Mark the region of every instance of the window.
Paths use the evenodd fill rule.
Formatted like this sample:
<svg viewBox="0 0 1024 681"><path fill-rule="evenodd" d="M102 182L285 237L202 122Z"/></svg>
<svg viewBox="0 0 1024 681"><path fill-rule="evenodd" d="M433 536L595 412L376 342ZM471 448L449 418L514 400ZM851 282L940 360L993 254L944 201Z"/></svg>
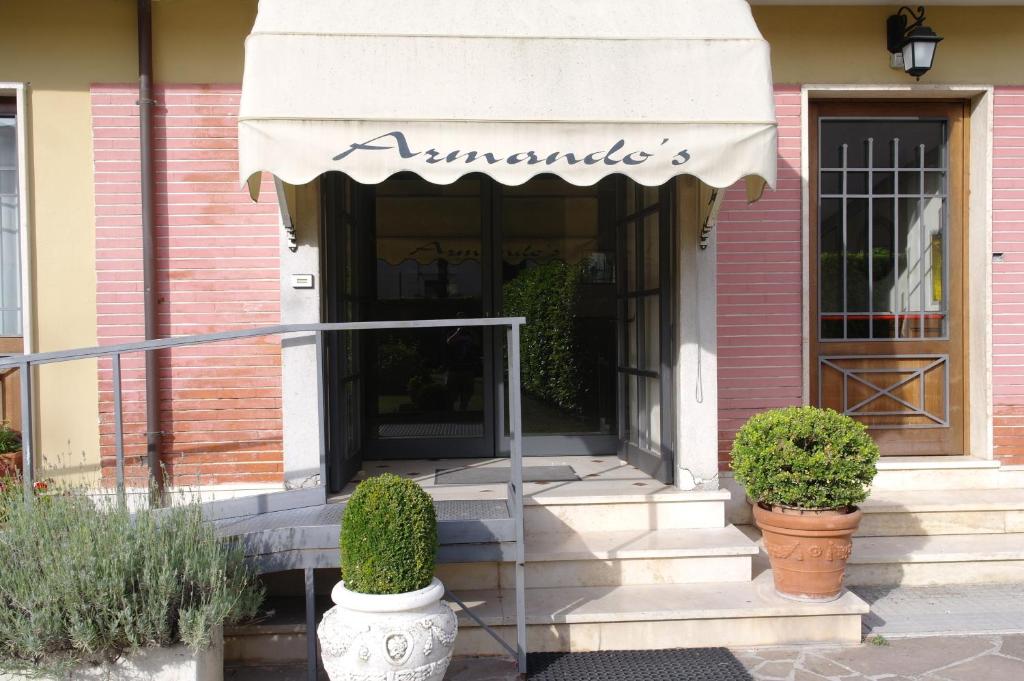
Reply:
<svg viewBox="0 0 1024 681"><path fill-rule="evenodd" d="M18 133L15 112L15 101L13 97L0 97L0 336L22 336L20 238L20 208L18 154Z"/></svg>
<svg viewBox="0 0 1024 681"><path fill-rule="evenodd" d="M820 120L819 241L819 298L820 338L830 340L912 340L947 337L947 227L948 201L947 122L943 119L853 119L836 117Z"/></svg>

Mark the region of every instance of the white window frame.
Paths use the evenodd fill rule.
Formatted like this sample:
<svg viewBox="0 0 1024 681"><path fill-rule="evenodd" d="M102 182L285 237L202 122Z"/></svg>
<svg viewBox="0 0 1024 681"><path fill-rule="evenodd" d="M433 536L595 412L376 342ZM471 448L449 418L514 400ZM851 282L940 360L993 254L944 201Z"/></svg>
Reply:
<svg viewBox="0 0 1024 681"><path fill-rule="evenodd" d="M19 204L19 253L21 273L21 305L23 352L29 353L35 351L33 298L31 284L33 277L31 253L32 235L29 204L30 177L28 134L29 121L28 112L28 84L20 82L0 82L0 96L14 97L17 141L18 186Z"/></svg>

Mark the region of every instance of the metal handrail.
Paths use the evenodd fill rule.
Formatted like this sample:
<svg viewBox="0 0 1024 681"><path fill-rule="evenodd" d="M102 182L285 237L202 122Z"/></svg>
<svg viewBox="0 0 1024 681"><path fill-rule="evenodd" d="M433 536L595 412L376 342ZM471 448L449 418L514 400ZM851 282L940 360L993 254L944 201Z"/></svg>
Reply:
<svg viewBox="0 0 1024 681"><path fill-rule="evenodd" d="M310 323L288 324L213 333L184 336L135 342L29 354L16 354L0 357L0 367L19 366L28 363L33 365L81 359L109 356L131 352L160 350L177 347L212 343L246 338L293 333L314 332L435 328L507 326L521 326L526 322L524 317L502 317L498 318L482 318L331 323Z"/></svg>
<svg viewBox="0 0 1024 681"><path fill-rule="evenodd" d="M32 366L94 358L110 358L112 362L117 496L119 505L126 506L124 440L121 375L121 356L126 353L145 352L243 339L290 334L315 334L320 462L320 486L326 482L326 434L324 372L324 333L331 332L472 327L507 327L509 415L511 450L509 500L515 528L515 586L517 621L517 663L521 674L526 672L525 547L523 511L523 484L520 355L520 328L526 320L520 317L288 324L92 347L0 357L0 372L6 368L21 369L22 442L24 490L26 502L32 504L34 475L34 439L32 405ZM501 640L489 627L485 627L489 634Z"/></svg>

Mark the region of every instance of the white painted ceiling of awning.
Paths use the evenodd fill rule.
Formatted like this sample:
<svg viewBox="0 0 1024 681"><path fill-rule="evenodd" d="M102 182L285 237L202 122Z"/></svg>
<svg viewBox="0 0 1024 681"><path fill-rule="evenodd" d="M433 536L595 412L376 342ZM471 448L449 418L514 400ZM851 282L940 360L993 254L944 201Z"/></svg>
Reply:
<svg viewBox="0 0 1024 681"><path fill-rule="evenodd" d="M342 171L361 183L375 184L398 172L411 171L431 182L445 185L468 173L482 172L507 185L519 185L538 174L553 173L576 185L589 185L612 173L621 173L646 186L660 185L675 175L691 174L713 187L726 187L746 177L753 197L776 177L776 128L769 53L745 0L519 0L510 4L488 0L432 0L428 2L372 0L261 0L253 31L248 38L239 125L240 171L243 182L268 171L290 184L305 184L326 171Z"/></svg>

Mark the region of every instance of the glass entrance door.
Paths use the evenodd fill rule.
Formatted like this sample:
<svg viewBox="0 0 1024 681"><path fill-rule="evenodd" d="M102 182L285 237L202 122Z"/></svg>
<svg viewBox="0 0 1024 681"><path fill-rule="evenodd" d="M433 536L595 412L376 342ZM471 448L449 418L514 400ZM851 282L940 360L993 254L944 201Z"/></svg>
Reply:
<svg viewBox="0 0 1024 681"><path fill-rule="evenodd" d="M485 217L489 204L482 177L470 176L448 186L432 185L410 175L398 176L370 188L372 215L365 221L372 231L369 239L375 271L369 282L368 320L400 320L477 318L491 314L490 269L485 256L490 247ZM368 458L411 457L422 458L494 455L493 381L490 334L479 328L391 330L366 334L367 381L365 395L369 438L366 443Z"/></svg>
<svg viewBox="0 0 1024 681"><path fill-rule="evenodd" d="M671 299L665 287L670 280L671 226L671 185L659 188L646 188L624 181L620 186L617 226L619 246L620 275L618 289L619 345L618 359L620 456L659 480L670 484L673 477L673 466L671 408L672 366L670 354L671 342Z"/></svg>
<svg viewBox="0 0 1024 681"><path fill-rule="evenodd" d="M540 176L519 187L504 187L483 176L470 176L448 186L433 185L407 174L368 188L344 180L355 196L351 213L330 208L340 200L328 197L325 240L328 321L370 321L522 316L529 320L522 330L524 453L528 455L621 455L665 479L670 474L667 418L671 384L665 336L671 311L660 287L668 278L669 190L639 188L622 178L610 178L592 187L575 187L553 176ZM508 452L504 334L478 328L360 332L334 350L329 365L348 369L329 378L336 408L360 422L341 431L360 438L354 450L367 459L501 456Z"/></svg>
<svg viewBox="0 0 1024 681"><path fill-rule="evenodd" d="M331 227L331 238L325 239L325 264L331 280L331 294L325 299L325 318L332 322L360 322L364 317L363 283L367 275L364 255L365 234L360 227L365 206L357 185L341 173L329 173L322 179L324 222ZM329 489L333 492L339 491L361 468L363 440L363 394L364 378L360 334L352 333L326 333L327 380L326 403L328 415L328 449L331 455L329 468Z"/></svg>
<svg viewBox="0 0 1024 681"><path fill-rule="evenodd" d="M526 455L611 454L617 450L616 412L615 221L615 180L608 180L591 187L576 187L554 176L542 176L517 187L499 187L495 238L500 244L501 287L496 290L503 316L524 316L528 321L522 329L522 409ZM507 429L502 443L502 451L508 451ZM497 373L503 376L503 361Z"/></svg>

